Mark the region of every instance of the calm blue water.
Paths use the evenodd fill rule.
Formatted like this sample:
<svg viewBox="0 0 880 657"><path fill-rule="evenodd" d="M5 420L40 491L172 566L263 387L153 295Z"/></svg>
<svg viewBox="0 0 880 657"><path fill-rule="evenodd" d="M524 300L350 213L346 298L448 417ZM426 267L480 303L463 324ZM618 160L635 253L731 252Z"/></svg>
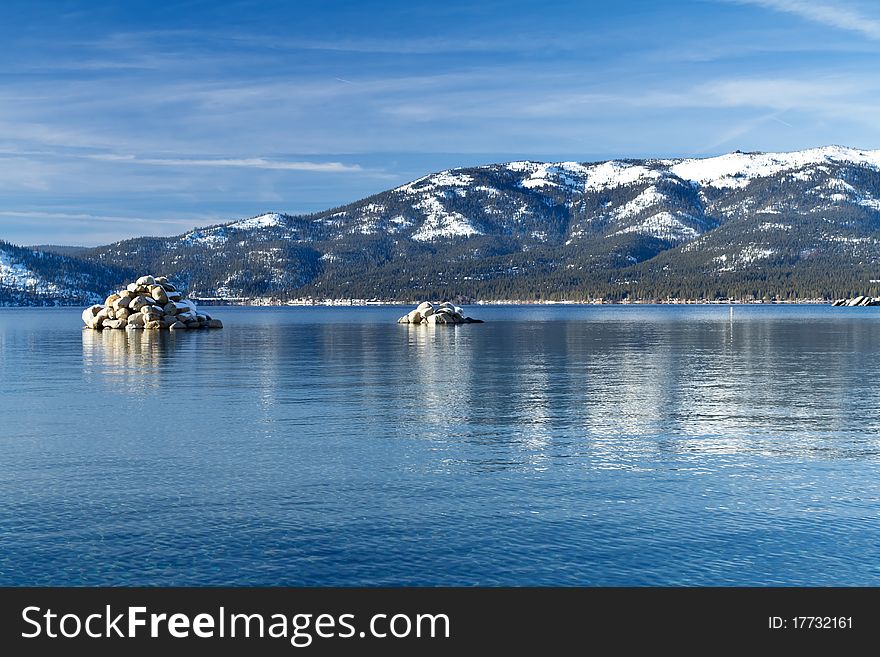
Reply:
<svg viewBox="0 0 880 657"><path fill-rule="evenodd" d="M738 307L732 324L726 307L565 307L471 308L486 325L415 327L394 324L403 308L216 309L225 330L174 334L81 331L78 309L0 309L0 584L25 585L666 585L880 584L880 308Z"/></svg>

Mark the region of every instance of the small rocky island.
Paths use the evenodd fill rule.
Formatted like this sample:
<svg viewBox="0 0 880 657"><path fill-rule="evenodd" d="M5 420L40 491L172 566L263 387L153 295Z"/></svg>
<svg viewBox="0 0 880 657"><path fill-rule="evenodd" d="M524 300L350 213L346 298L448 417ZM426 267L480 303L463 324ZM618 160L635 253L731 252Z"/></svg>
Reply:
<svg viewBox="0 0 880 657"><path fill-rule="evenodd" d="M858 306L875 306L880 305L880 298L876 298L868 296L858 296L851 299L839 299L834 301L831 305L836 307L843 306L853 307Z"/></svg>
<svg viewBox="0 0 880 657"><path fill-rule="evenodd" d="M193 302L185 299L185 293L179 290L164 277L142 276L134 283L128 285L126 289L110 295L103 305L93 305L83 311L82 318L87 328L96 330L111 329L147 330L166 329L173 330L215 328L222 328L222 322L198 310Z"/></svg>
<svg viewBox="0 0 880 657"><path fill-rule="evenodd" d="M401 324L426 324L430 325L443 324L452 324L483 323L483 320L475 319L465 316L462 309L448 302L439 303L435 305L430 302L423 302L414 310L405 315L397 321Z"/></svg>

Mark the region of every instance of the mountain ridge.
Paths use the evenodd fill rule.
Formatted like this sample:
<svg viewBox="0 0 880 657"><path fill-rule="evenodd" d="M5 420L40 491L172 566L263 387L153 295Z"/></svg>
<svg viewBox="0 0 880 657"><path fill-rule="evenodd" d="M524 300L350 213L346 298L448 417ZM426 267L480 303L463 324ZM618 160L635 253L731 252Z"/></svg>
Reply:
<svg viewBox="0 0 880 657"><path fill-rule="evenodd" d="M178 279L199 297L380 298L409 301L421 298L553 300L609 300L821 298L880 293L875 283L880 257L880 151L826 146L787 153L735 152L708 158L624 159L590 163L523 160L443 170L337 208L300 216L273 212L190 230L177 236L135 238L76 252L75 260L120 269L161 272Z"/></svg>

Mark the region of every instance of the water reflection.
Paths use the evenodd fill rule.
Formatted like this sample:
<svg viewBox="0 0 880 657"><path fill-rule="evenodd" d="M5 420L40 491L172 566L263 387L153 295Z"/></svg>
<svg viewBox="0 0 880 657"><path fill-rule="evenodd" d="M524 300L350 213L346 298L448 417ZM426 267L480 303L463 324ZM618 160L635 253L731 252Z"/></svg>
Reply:
<svg viewBox="0 0 880 657"><path fill-rule="evenodd" d="M864 411L880 402L880 373L864 367L866 359L880 350L880 340L871 323L813 322L730 317L720 315L686 322L652 321L650 313L638 321L501 322L453 327L391 326L359 323L265 324L224 332L224 340L163 332L82 331L83 374L87 382L134 393L170 385L204 385L206 375L220 377L211 384L222 388L262 432L313 431L334 436L381 434L403 440L433 441L442 467L545 468L552 459L583 463L587 467L638 468L666 453L683 455L757 453L768 455L850 454L853 441L872 454L880 447L880 421Z"/></svg>
<svg viewBox="0 0 880 657"><path fill-rule="evenodd" d="M853 415L878 403L878 373L864 368L865 352L876 353L880 344L872 323L806 322L721 317L689 322L572 322L487 325L479 331L405 329L408 349L392 356L409 358L409 376L395 377L396 386L416 387L420 392L417 402L424 413L423 427L439 425L451 416L462 424L450 430L463 440L493 447L483 463L487 468L542 466L546 458L578 458L609 467L630 468L665 452L690 455L751 452L767 455L848 456L854 439L871 453L877 453L880 422L870 414Z"/></svg>
<svg viewBox="0 0 880 657"><path fill-rule="evenodd" d="M83 375L86 382L131 391L160 387L168 381L170 372L166 366L171 356L187 336L178 336L166 331L82 330Z"/></svg>

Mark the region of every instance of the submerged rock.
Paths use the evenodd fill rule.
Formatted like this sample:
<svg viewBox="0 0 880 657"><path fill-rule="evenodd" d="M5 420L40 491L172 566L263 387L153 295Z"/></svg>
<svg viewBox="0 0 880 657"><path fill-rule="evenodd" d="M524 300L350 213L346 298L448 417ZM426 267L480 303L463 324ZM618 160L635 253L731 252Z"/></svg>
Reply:
<svg viewBox="0 0 880 657"><path fill-rule="evenodd" d="M865 296L857 296L851 299L841 299L835 300L832 304L832 306L839 307L847 307L876 306L880 305L880 298Z"/></svg>
<svg viewBox="0 0 880 657"><path fill-rule="evenodd" d="M164 277L142 276L122 290L107 297L104 304L93 305L83 311L82 319L87 328L97 330L107 329L148 330L166 329L171 330L211 328L222 328L222 322L198 310L194 302L185 299L185 293L179 290Z"/></svg>
<svg viewBox="0 0 880 657"><path fill-rule="evenodd" d="M444 325L451 324L482 323L482 320L478 320L465 316L462 309L448 302L433 304L429 302L423 302L414 310L399 319L397 323L406 324Z"/></svg>

